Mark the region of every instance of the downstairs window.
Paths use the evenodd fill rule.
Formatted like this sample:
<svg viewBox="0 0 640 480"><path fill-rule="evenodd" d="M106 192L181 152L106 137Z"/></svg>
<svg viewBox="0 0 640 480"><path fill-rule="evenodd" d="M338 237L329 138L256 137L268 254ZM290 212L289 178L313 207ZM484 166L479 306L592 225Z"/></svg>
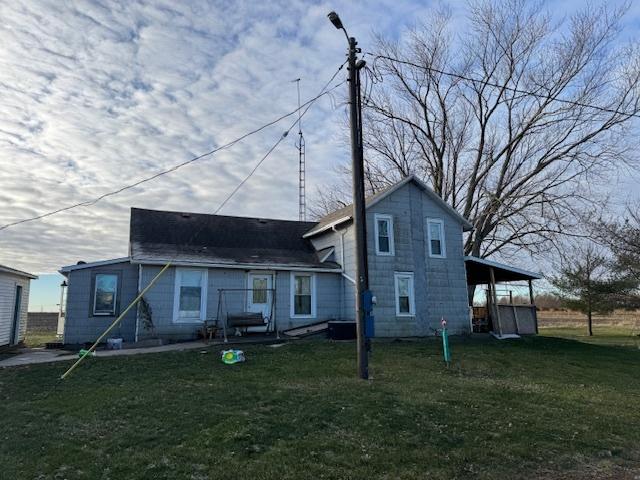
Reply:
<svg viewBox="0 0 640 480"><path fill-rule="evenodd" d="M396 316L411 316L415 315L414 281L414 276L412 272L400 273L395 273L395 286L396 308Z"/></svg>
<svg viewBox="0 0 640 480"><path fill-rule="evenodd" d="M312 318L316 316L316 304L315 281L315 275L307 273L291 273L291 317Z"/></svg>
<svg viewBox="0 0 640 480"><path fill-rule="evenodd" d="M174 322L179 323L201 322L205 320L206 310L207 270L193 269L176 269L174 305Z"/></svg>
<svg viewBox="0 0 640 480"><path fill-rule="evenodd" d="M111 273L99 273L95 275L94 281L93 312L93 316L111 316L116 315L118 287L118 275Z"/></svg>

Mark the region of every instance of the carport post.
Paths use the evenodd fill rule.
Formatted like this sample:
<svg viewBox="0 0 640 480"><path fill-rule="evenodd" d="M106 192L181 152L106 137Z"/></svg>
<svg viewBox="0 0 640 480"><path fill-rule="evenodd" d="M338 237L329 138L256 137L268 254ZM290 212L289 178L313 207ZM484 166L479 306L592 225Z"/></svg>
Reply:
<svg viewBox="0 0 640 480"><path fill-rule="evenodd" d="M495 316L498 324L498 332L501 337L502 335L502 331L498 304L496 290L496 286L495 275L493 267L490 267L489 271L490 275L491 288L493 304L495 312Z"/></svg>
<svg viewBox="0 0 640 480"><path fill-rule="evenodd" d="M535 302L534 295L532 280L530 279L529 278L528 282L530 301L531 304L533 308L533 313L535 320L535 331L537 335L539 332L538 325L537 310L535 306Z"/></svg>
<svg viewBox="0 0 640 480"><path fill-rule="evenodd" d="M535 305L533 288L532 281L530 278L528 281L529 293L530 299L530 303L531 305Z"/></svg>

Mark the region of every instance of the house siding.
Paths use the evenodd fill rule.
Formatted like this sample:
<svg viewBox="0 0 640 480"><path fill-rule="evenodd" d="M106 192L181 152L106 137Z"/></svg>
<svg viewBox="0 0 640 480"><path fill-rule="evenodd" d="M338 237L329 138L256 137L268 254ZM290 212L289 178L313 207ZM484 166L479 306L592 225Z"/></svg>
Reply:
<svg viewBox="0 0 640 480"><path fill-rule="evenodd" d="M0 347L21 342L24 340L26 329L29 298L30 279L25 277L8 273L0 272ZM21 306L19 316L19 327L16 342L11 337L13 326L16 295L16 286L22 286Z"/></svg>
<svg viewBox="0 0 640 480"><path fill-rule="evenodd" d="M431 336L439 328L441 319L446 319L451 334L470 333L470 327L466 275L463 251L463 226L460 219L425 193L410 181L367 209L367 235L370 287L378 302L374 308L376 337ZM334 230L329 230L310 239L317 250L334 246L336 262L343 264L343 273L316 273L316 316L312 318L291 318L291 272L287 270L273 271L276 296L274 315L279 331L318 321L334 319L355 320L355 284L349 279L356 279L355 239L353 223L348 222ZM140 288L146 287L160 271L161 266L139 266L126 263L75 270L69 274L65 343L81 343L93 340L108 327L113 318L89 317L93 274L102 271L122 270L121 308L126 306L135 296L138 289L138 271L140 267ZM138 339L144 339L153 335L170 340L194 339L202 323L173 323L176 269L172 266L144 296L152 310L154 332L146 331L138 324ZM219 289L246 289L249 269L209 268L208 272L206 320L215 320L218 316ZM415 316L397 316L395 302L395 272L412 272L414 279ZM374 218L376 213L389 215L393 217L394 255L375 255ZM427 218L442 219L444 228L446 258L431 258L427 251ZM223 313L246 311L246 292L226 292ZM116 332L129 342L136 336L136 309L132 309Z"/></svg>
<svg viewBox="0 0 640 480"><path fill-rule="evenodd" d="M377 337L420 336L434 335L442 318L446 319L451 333L470 333L468 298L463 249L463 232L460 220L439 205L412 183L408 183L374 205L367 209L367 240L370 288L377 300L374 310L375 322L375 333ZM340 247L340 234L344 233L344 273L351 278L356 278L355 239L354 226L350 223L336 232L325 233L314 240L314 247L335 245L337 262L341 262ZM415 317L396 316L394 272L414 272ZM375 230L374 217L376 213L391 215L393 219L394 243L394 255L375 255ZM426 218L440 218L444 223L446 258L431 258L427 252ZM355 319L355 285L344 277L341 286L341 318L347 320Z"/></svg>
<svg viewBox="0 0 640 480"><path fill-rule="evenodd" d="M337 317L342 320L348 320L353 321L355 318L355 286L354 282L348 279L355 279L355 240L353 228L349 227L337 227L336 231L330 230L323 234L312 238L312 243L317 250L332 246L335 248L335 261L343 267L345 273L349 278L340 275L338 288L339 302L339 309L337 313Z"/></svg>
<svg viewBox="0 0 640 480"><path fill-rule="evenodd" d="M427 336L435 334L442 318L446 319L451 333L470 333L468 298L463 250L463 234L461 222L432 200L413 184L408 183L367 210L367 241L371 290L378 300L374 310L376 331L376 336ZM394 272L414 272L415 317L396 317ZM395 251L394 256L379 256L375 254L374 217L376 213L393 215ZM444 221L446 258L432 258L427 254L426 218L439 218Z"/></svg>
<svg viewBox="0 0 640 480"><path fill-rule="evenodd" d="M123 263L99 266L71 271L68 275L68 283L63 343L72 345L93 342L113 323L117 316L92 316L93 281L94 275L98 273L116 273L120 275L120 281L118 287L118 306L117 313L122 312L135 298L137 294L138 271L137 266L124 262ZM136 308L127 313L119 325L112 332L111 337L121 337L126 342L134 341L135 334Z"/></svg>
<svg viewBox="0 0 640 480"><path fill-rule="evenodd" d="M290 313L290 282L290 271L268 272L274 274L275 296L274 316L279 331L318 321L339 318L340 314L340 275L336 273L316 273L317 314L315 318L291 318ZM156 337L172 340L181 340L194 339L201 324L200 322L186 323L173 323L175 289L175 268L169 268L144 297L152 308L152 315ZM208 271L206 314L206 320L214 320L218 317L219 289L246 289L248 276L252 270L211 268ZM246 291L229 291L224 293L222 316L229 312L236 313L246 311ZM142 289L160 272L161 267L144 265L142 269ZM152 333L143 329L140 324L138 336L142 339L150 337Z"/></svg>

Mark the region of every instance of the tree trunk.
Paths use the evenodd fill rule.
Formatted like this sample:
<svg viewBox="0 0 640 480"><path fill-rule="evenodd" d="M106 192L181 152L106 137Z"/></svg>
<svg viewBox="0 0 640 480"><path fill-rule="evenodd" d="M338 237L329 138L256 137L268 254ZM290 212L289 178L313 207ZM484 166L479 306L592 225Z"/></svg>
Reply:
<svg viewBox="0 0 640 480"><path fill-rule="evenodd" d="M592 312L590 309L587 314L588 318L588 334L589 336L593 336L592 323Z"/></svg>
<svg viewBox="0 0 640 480"><path fill-rule="evenodd" d="M476 285L468 285L468 296L469 306L471 306L471 308L474 304L474 298L476 289Z"/></svg>

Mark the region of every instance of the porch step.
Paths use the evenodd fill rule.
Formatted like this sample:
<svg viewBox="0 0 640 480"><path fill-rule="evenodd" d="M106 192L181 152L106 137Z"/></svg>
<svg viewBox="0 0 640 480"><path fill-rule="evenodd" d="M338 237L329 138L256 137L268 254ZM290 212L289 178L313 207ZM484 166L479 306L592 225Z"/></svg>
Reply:
<svg viewBox="0 0 640 480"><path fill-rule="evenodd" d="M323 321L302 326L282 331L282 334L292 337L301 337L316 334L328 330L328 321Z"/></svg>
<svg viewBox="0 0 640 480"><path fill-rule="evenodd" d="M493 337L499 340L512 339L517 339L521 338L521 336L517 334L512 334L508 333L504 334L500 334L492 331L493 332L490 332Z"/></svg>

